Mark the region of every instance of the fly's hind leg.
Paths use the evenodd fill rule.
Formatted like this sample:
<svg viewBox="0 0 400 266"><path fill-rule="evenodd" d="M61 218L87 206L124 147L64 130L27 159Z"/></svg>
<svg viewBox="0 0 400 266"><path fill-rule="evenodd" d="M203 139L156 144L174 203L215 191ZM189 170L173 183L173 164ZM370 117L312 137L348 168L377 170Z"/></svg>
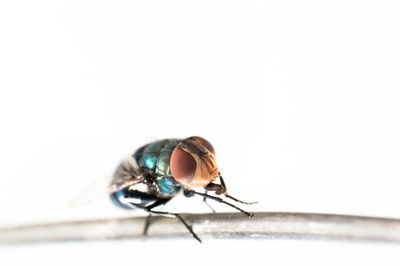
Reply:
<svg viewBox="0 0 400 266"><path fill-rule="evenodd" d="M148 236L147 235L148 229L150 225L151 221L151 217L152 217L151 213L149 213L145 220L145 223L142 235L144 237Z"/></svg>

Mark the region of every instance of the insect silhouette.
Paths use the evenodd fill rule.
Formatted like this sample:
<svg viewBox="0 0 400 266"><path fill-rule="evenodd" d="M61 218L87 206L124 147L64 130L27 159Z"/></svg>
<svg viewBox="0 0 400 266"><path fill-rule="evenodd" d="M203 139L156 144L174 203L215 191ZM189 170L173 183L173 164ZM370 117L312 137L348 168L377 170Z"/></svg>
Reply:
<svg viewBox="0 0 400 266"><path fill-rule="evenodd" d="M196 240L201 241L192 228L183 218L180 214L170 212L153 210L156 207L165 204L179 192L183 189L183 194L187 197L191 197L196 195L201 196L206 204L206 199L211 199L230 206L251 217L252 214L217 196L208 194L208 192L213 192L217 195L221 195L232 200L245 204L252 204L256 202L243 202L227 194L226 185L217 167L214 148L208 141L201 137L195 136L184 139L164 139L147 144L137 149L133 155L126 158L119 164L113 176L109 189L111 200L118 206L127 209L139 208L144 210L149 213L144 229L143 234L146 235L150 222L151 214L178 218L184 225ZM204 193L195 190L199 188L205 189Z"/></svg>

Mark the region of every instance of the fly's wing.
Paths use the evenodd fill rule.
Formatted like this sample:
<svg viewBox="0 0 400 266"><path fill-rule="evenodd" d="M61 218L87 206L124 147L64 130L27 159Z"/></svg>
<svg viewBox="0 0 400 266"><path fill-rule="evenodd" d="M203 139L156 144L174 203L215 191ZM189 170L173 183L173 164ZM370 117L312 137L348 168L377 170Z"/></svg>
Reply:
<svg viewBox="0 0 400 266"><path fill-rule="evenodd" d="M117 191L129 186L142 182L144 178L143 174L135 159L131 156L124 158L118 166L112 178L108 191L110 194Z"/></svg>
<svg viewBox="0 0 400 266"><path fill-rule="evenodd" d="M69 207L78 207L86 205L91 203L121 189L140 182L143 180L143 176L142 172L137 164L135 160L132 156L128 156L122 160L118 166L111 179L111 181L109 176L105 178L101 178L92 183L92 184L82 191L70 202Z"/></svg>

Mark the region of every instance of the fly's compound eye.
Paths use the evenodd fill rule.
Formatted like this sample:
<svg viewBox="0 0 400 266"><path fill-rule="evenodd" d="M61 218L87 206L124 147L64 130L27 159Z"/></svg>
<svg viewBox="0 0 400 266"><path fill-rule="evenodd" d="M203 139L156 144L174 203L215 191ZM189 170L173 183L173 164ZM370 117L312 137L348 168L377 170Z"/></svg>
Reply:
<svg viewBox="0 0 400 266"><path fill-rule="evenodd" d="M175 148L175 149L172 153L170 161L170 167L171 173L175 180L181 183L186 184L190 184L192 181L195 175L197 165L196 161L191 154L179 148Z"/></svg>
<svg viewBox="0 0 400 266"><path fill-rule="evenodd" d="M215 155L215 151L213 146L212 146L210 142L203 138L198 136L193 136L188 139L190 139L197 140L201 142L211 153Z"/></svg>

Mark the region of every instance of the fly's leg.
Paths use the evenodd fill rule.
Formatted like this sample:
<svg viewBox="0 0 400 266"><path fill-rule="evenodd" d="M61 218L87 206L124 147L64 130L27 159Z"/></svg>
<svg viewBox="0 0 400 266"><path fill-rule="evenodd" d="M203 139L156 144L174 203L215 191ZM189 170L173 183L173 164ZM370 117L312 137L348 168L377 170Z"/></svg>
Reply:
<svg viewBox="0 0 400 266"><path fill-rule="evenodd" d="M206 200L207 200L207 197L204 196L203 198L203 202L210 208L213 213L216 213L215 209L212 207L211 208L211 204L210 206ZM207 194L207 191L204 193Z"/></svg>
<svg viewBox="0 0 400 266"><path fill-rule="evenodd" d="M226 197L231 199L235 201L240 203L249 205L256 204L259 202L245 202L233 197L234 196L231 196L227 194L225 194Z"/></svg>
<svg viewBox="0 0 400 266"><path fill-rule="evenodd" d="M184 196L189 197L193 197L195 195L192 190L184 190L183 192ZM217 213L216 212L214 209L214 208L211 207L206 200L207 200L207 198L205 195L203 198L203 202L210 208L213 213ZM208 192L206 189L205 194L209 193Z"/></svg>
<svg viewBox="0 0 400 266"><path fill-rule="evenodd" d="M142 235L144 237L148 236L147 235L148 229L150 225L151 221L151 218L152 216L150 212L146 218L145 223L145 224Z"/></svg>
<svg viewBox="0 0 400 266"><path fill-rule="evenodd" d="M219 172L220 178L220 184L211 183L209 184L205 187L206 191L206 195L207 193L207 191L213 191L218 195L224 195L224 196L233 200L240 203L245 204L252 205L250 204L255 204L258 202L245 202L238 199L228 194L227 195L227 191L225 183L222 177Z"/></svg>
<svg viewBox="0 0 400 266"><path fill-rule="evenodd" d="M235 205L228 202L218 197L212 196L205 193L198 192L193 190L187 190L186 192L185 190L185 195L189 195L188 196L192 195L197 195L205 197L209 199L211 199L227 205L238 210L243 213L250 217L254 216L254 214L252 213L250 213L236 206Z"/></svg>
<svg viewBox="0 0 400 266"><path fill-rule="evenodd" d="M200 243L202 242L201 240L192 229L192 227L182 218L180 214L176 213L165 212L161 211L155 211L151 209L151 207L149 208L145 208L145 210L151 214L155 214L164 216L178 218L184 225L189 231L195 239L199 241Z"/></svg>
<svg viewBox="0 0 400 266"><path fill-rule="evenodd" d="M144 226L142 236L145 237L147 236L148 230L151 224L151 220L152 216L150 211L147 217L146 217ZM146 209L151 209L166 203L170 199L160 199L158 200L149 206L144 208L145 211L149 211Z"/></svg>

